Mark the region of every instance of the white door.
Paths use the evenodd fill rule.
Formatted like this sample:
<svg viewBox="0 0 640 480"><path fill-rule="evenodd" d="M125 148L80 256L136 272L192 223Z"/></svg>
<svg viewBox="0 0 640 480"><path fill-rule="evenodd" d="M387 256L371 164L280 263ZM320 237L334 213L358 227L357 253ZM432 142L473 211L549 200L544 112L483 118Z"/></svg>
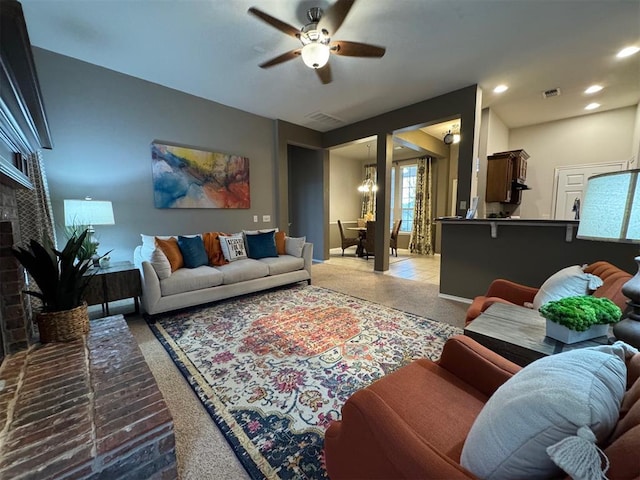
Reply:
<svg viewBox="0 0 640 480"><path fill-rule="evenodd" d="M553 218L559 220L571 220L575 219L574 205L576 204L576 200L582 201L588 178L596 174L625 170L627 167L627 161L596 164L578 165L555 168L554 205Z"/></svg>

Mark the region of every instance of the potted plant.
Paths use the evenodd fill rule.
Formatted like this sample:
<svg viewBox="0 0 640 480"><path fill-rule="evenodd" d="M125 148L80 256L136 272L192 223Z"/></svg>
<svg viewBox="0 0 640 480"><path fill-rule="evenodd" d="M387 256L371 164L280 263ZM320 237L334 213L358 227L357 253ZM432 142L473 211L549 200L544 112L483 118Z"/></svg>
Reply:
<svg viewBox="0 0 640 480"><path fill-rule="evenodd" d="M78 255L85 244L88 233L86 229L78 235L72 235L61 251L55 249L50 239L46 238L42 244L34 240L31 241L28 249L21 247L12 247L12 253L24 267L36 283L40 291L27 290L26 293L40 299L42 303L42 310L36 316L42 344L57 341L72 341L87 333L89 328L87 306L83 299L84 292L92 276L85 274L91 265L89 259L77 260Z"/></svg>
<svg viewBox="0 0 640 480"><path fill-rule="evenodd" d="M585 295L568 297L555 301L550 301L539 308L540 313L546 320L546 335L566 343L575 343L608 334L609 325L619 321L622 313L619 307L608 298L599 298Z"/></svg>

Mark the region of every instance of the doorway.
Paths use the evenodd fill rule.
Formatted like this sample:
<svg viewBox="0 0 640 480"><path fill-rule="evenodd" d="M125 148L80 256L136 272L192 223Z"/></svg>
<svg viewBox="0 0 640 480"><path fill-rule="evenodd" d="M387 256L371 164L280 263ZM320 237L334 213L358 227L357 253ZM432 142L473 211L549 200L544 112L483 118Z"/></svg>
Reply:
<svg viewBox="0 0 640 480"><path fill-rule="evenodd" d="M555 168L555 179L553 193L553 208L552 217L557 220L574 220L576 215L574 205L582 201L587 182L590 177L598 174L625 170L627 167L627 161L621 161L617 162L609 162L596 164L576 165Z"/></svg>
<svg viewBox="0 0 640 480"><path fill-rule="evenodd" d="M288 150L288 204L289 214L288 235L292 237L301 237L305 236L307 241L314 244L313 256L317 259L328 259L328 245L325 239L324 227L328 219L328 200L325 196L324 186L326 182L325 178L328 174L325 159L326 155L324 151L289 145Z"/></svg>

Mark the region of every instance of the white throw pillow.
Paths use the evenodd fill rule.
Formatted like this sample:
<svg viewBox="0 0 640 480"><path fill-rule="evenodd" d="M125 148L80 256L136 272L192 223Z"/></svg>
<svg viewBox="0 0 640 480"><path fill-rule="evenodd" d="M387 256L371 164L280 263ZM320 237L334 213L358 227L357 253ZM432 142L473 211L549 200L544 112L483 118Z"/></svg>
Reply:
<svg viewBox="0 0 640 480"><path fill-rule="evenodd" d="M231 236L219 236L220 243L222 252L225 259L230 262L241 259L247 258L244 241L244 238L242 234L235 234Z"/></svg>
<svg viewBox="0 0 640 480"><path fill-rule="evenodd" d="M585 273L581 266L575 265L563 269L557 272L547 279L540 288L533 301L533 308L538 309L547 302L573 296L587 295L592 291L603 285L603 280L596 275Z"/></svg>
<svg viewBox="0 0 640 480"><path fill-rule="evenodd" d="M620 341L612 345L578 349L543 358L528 365L501 386L488 401L476 419L466 439L461 456L461 465L481 478L494 480L521 478L554 478L564 475L547 454L547 449L570 437L575 437L581 427L590 429L598 442L607 439L619 419L619 410L626 386L626 370L625 357L630 355L636 350ZM600 464L599 456L595 461Z"/></svg>
<svg viewBox="0 0 640 480"><path fill-rule="evenodd" d="M288 255L291 255L299 258L302 257L302 253L303 247L306 241L306 237L285 237L285 250Z"/></svg>
<svg viewBox="0 0 640 480"><path fill-rule="evenodd" d="M168 278L171 274L171 267L170 263L168 259L164 253L160 248L155 248L151 255L150 262L156 272L158 278L162 280Z"/></svg>

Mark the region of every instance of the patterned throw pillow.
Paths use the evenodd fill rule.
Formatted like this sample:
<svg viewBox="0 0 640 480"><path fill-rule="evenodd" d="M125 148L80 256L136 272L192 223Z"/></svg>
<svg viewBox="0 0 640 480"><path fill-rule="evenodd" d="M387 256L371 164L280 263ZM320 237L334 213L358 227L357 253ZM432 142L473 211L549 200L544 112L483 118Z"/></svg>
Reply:
<svg viewBox="0 0 640 480"><path fill-rule="evenodd" d="M230 262L247 258L247 255L245 249L243 234L235 234L231 236L219 236L222 251L225 259Z"/></svg>
<svg viewBox="0 0 640 480"><path fill-rule="evenodd" d="M172 237L166 240L156 237L155 237L156 245L160 248L167 258L171 266L171 272L174 272L180 268L184 266L183 258L176 238Z"/></svg>

